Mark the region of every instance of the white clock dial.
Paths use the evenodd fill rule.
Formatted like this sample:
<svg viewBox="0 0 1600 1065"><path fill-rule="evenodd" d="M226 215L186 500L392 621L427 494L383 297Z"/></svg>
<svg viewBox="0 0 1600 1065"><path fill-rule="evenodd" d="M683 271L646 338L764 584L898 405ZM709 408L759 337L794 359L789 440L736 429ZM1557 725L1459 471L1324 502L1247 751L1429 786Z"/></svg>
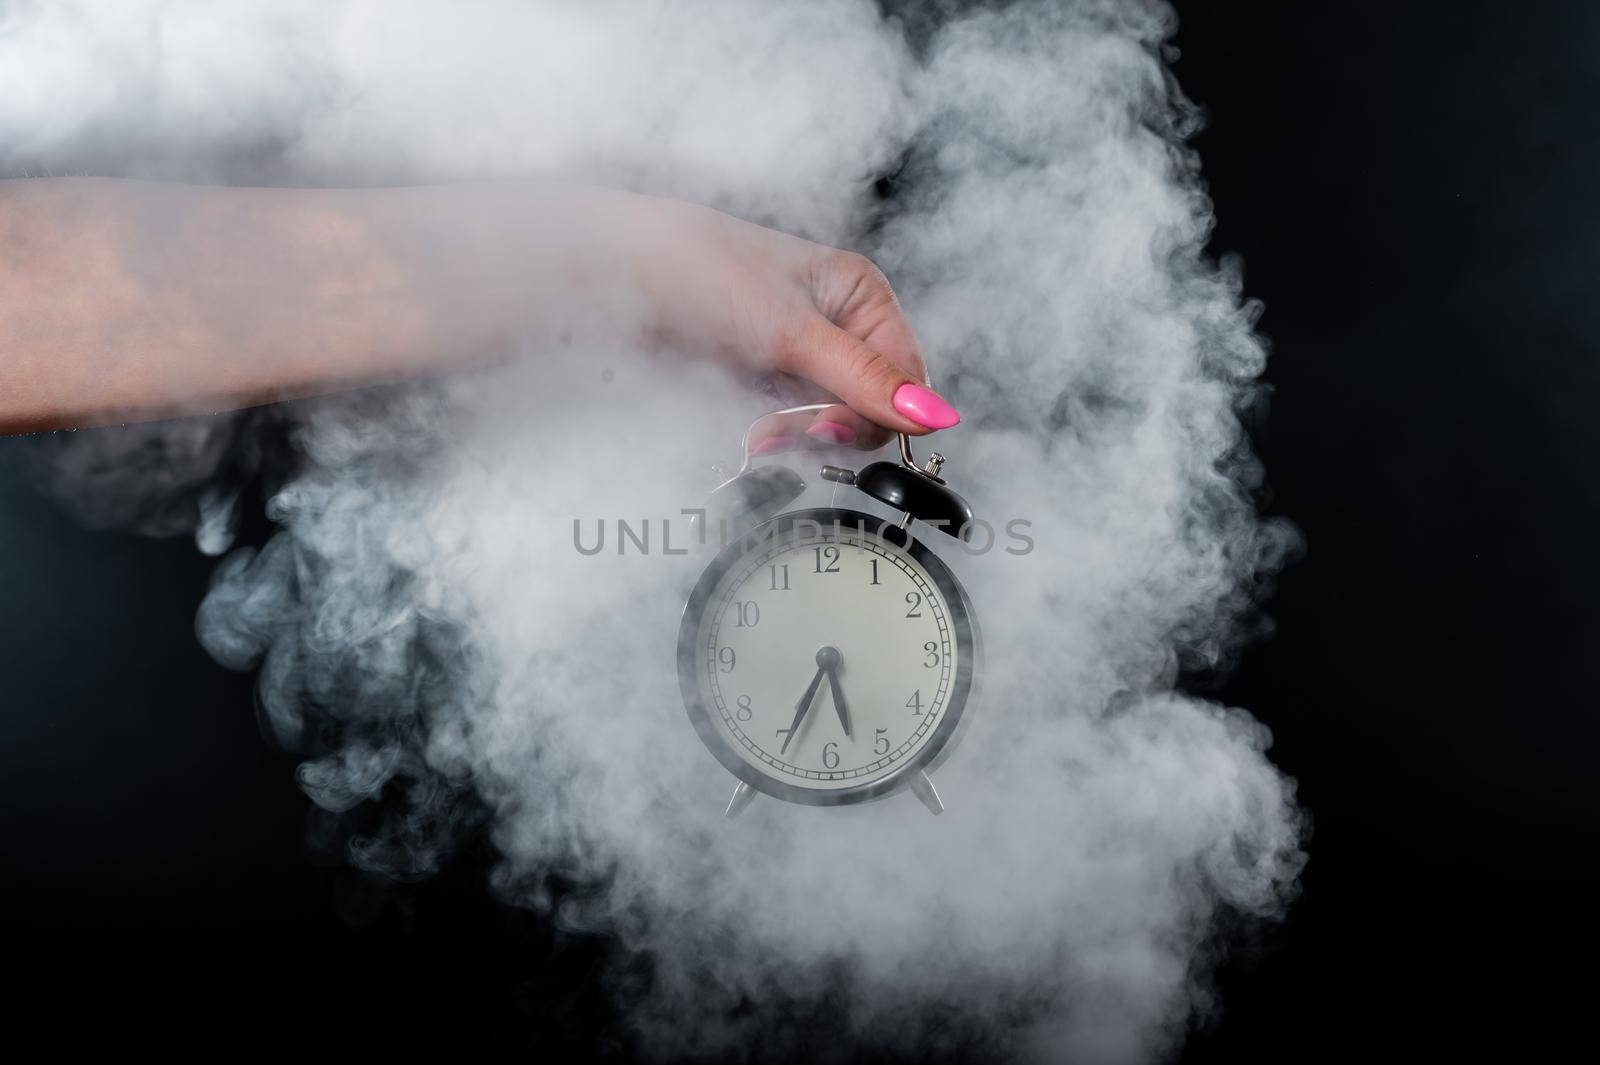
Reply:
<svg viewBox="0 0 1600 1065"><path fill-rule="evenodd" d="M841 791L885 781L916 761L939 731L962 673L960 624L938 580L910 552L876 533L876 520L861 516L867 527L798 521L771 535L755 537L719 578L704 601L694 645L699 702L718 737L750 768L772 781L814 791Z"/></svg>

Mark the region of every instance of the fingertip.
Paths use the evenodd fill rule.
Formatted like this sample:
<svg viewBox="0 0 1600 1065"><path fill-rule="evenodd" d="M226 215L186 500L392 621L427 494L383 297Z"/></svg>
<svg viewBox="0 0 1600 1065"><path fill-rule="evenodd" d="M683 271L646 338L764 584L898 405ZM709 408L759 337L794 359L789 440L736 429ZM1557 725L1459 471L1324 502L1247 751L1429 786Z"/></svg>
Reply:
<svg viewBox="0 0 1600 1065"><path fill-rule="evenodd" d="M960 414L942 397L931 389L909 381L895 389L891 402L896 412L915 423L926 431L932 431L950 428L960 423Z"/></svg>

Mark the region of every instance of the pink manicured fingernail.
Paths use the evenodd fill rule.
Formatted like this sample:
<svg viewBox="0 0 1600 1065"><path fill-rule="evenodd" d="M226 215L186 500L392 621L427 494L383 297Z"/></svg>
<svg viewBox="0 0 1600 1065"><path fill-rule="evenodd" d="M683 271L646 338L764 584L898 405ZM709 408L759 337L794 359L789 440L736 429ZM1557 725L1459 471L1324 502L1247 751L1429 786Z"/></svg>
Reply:
<svg viewBox="0 0 1600 1065"><path fill-rule="evenodd" d="M806 435L815 439L828 443L839 445L846 445L856 441L857 433L847 425L829 421L815 421L806 431Z"/></svg>
<svg viewBox="0 0 1600 1065"><path fill-rule="evenodd" d="M896 411L911 420L929 429L945 429L958 424L961 420L959 414L941 397L927 388L908 382L899 387L892 398L892 404Z"/></svg>
<svg viewBox="0 0 1600 1065"><path fill-rule="evenodd" d="M749 452L752 457L770 454L791 449L796 445L793 438L786 436L780 435L767 438Z"/></svg>

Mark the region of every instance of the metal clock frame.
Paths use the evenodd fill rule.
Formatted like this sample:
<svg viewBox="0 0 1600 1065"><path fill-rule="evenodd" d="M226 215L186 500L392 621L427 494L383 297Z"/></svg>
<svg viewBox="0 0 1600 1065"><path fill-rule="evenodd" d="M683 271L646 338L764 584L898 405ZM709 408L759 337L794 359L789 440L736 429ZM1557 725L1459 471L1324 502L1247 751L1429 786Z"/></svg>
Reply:
<svg viewBox="0 0 1600 1065"><path fill-rule="evenodd" d="M959 738L975 685L981 641L965 590L942 559L904 529L865 512L833 507L792 511L776 515L722 549L702 573L685 606L680 627L677 655L681 695L692 724L707 748L728 771L755 791L792 803L815 806L851 805L885 797L902 789L943 762ZM719 582L730 569L761 544L783 536L800 522L836 529L873 528L882 539L917 560L946 599L958 662L938 725L919 751L888 775L870 783L837 789L813 789L773 779L745 761L718 731L701 694L699 668L703 664L699 644L702 617ZM937 795L927 804L937 812Z"/></svg>

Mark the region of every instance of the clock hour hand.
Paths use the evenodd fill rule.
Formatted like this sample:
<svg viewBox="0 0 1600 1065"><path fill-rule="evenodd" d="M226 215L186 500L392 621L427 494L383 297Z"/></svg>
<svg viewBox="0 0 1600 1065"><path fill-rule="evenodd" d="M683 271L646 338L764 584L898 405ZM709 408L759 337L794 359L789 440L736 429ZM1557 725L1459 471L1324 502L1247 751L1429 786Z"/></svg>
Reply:
<svg viewBox="0 0 1600 1065"><path fill-rule="evenodd" d="M796 708L796 712L780 749L780 754L785 754L814 699L823 677L826 671L819 667Z"/></svg>
<svg viewBox="0 0 1600 1065"><path fill-rule="evenodd" d="M780 754L786 753L787 749L799 728L814 699L824 674L829 674L838 667L840 660L839 652L831 646L825 646L816 653L815 659L818 669L796 709L796 713L780 750Z"/></svg>

